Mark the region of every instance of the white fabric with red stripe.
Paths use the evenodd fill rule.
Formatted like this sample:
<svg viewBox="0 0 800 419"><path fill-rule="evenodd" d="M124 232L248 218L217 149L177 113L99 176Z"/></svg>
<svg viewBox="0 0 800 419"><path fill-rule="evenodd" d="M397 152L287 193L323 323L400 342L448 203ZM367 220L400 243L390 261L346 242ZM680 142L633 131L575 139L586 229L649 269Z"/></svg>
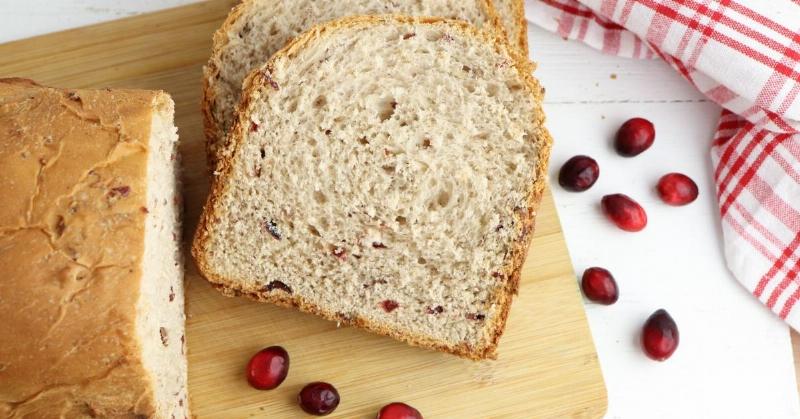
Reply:
<svg viewBox="0 0 800 419"><path fill-rule="evenodd" d="M800 0L526 0L526 16L530 21L567 39L579 40L606 53L631 58L662 58L709 98L724 108L711 149L728 265L735 277L763 303L795 329L800 330L800 222Z"/></svg>

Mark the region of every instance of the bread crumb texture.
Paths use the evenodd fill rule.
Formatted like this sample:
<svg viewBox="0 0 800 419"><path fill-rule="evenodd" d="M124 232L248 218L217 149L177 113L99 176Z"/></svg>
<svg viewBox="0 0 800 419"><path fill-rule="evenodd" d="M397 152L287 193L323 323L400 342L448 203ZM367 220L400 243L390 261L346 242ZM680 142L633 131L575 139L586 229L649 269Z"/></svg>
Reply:
<svg viewBox="0 0 800 419"><path fill-rule="evenodd" d="M372 0L281 1L277 0L245 0L232 11L222 28L215 34L213 54L205 70L206 87L204 108L210 161L215 161L224 136L233 123L236 106L239 102L243 81L249 72L259 67L270 57L290 41L315 25L354 15L400 14L416 16L438 16L466 21L480 27L499 25L494 9L487 0L396 0L392 1Z"/></svg>
<svg viewBox="0 0 800 419"><path fill-rule="evenodd" d="M532 232L532 222L542 189L551 140L542 125L540 88L530 74L531 66L498 37L465 24L442 20L393 17L364 17L347 19L318 27L288 46L248 80L242 110L232 136L232 144L197 234L194 251L202 272L226 292L293 306L339 321L354 324L416 344L475 358L491 357L503 328Z"/></svg>

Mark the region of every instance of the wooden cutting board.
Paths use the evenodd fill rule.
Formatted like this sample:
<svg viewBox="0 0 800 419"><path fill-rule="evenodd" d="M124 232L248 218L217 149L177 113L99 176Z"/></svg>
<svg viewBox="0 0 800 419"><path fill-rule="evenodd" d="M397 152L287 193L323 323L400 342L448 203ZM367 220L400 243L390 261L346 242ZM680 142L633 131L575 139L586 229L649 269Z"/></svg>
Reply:
<svg viewBox="0 0 800 419"><path fill-rule="evenodd" d="M299 312L244 300L227 298L214 291L197 274L191 259L187 255L189 381L193 413L201 418L235 418L248 417L293 418L303 416L293 400L304 383L321 379L336 384L343 401L331 418L372 418L383 403L402 400L416 406L429 418L532 418L601 417L606 409L606 392L576 281L551 197L548 191L541 208L531 255L523 271L521 291L512 309L497 361L475 363L451 356L413 348L386 338L331 323ZM0 76L28 77L49 85L64 87L117 87L162 89L170 93L176 102L176 122L182 142L186 207L186 233L190 238L207 192L208 184L200 116L201 69L209 55L211 36L235 1L216 0L161 12L2 45L0 45ZM282 344L291 353L291 372L280 389L264 393L247 387L243 369L250 356L265 345Z"/></svg>

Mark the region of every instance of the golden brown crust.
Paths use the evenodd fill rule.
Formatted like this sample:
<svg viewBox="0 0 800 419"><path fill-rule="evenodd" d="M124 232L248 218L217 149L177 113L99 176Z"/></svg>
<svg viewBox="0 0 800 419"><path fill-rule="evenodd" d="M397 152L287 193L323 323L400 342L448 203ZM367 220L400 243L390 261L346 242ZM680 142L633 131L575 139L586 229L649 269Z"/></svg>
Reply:
<svg viewBox="0 0 800 419"><path fill-rule="evenodd" d="M210 81L219 77L220 69L216 58L221 54L221 50L228 44L228 38L227 33L244 12L246 8L252 1L250 0L245 0L232 8L222 26L214 33L213 38L212 52L209 61L203 69L203 98L201 104L201 109L203 117L203 127L206 140L206 156L209 169L213 171L216 165L217 157L216 151L212 149L211 144L219 144L222 139L223 133L223 128L216 119L213 112L216 94Z"/></svg>
<svg viewBox="0 0 800 419"><path fill-rule="evenodd" d="M229 42L228 33L254 2L254 0L244 0L233 8L220 28L214 33L212 51L209 61L204 67L203 84L203 98L201 104L201 109L203 117L203 127L206 140L206 158L210 172L214 172L221 151L213 149L211 144L217 144L219 148L226 140L224 136L224 128L214 115L214 104L216 100L216 94L210 80L218 78L220 72L219 61L222 51ZM492 30L506 34L502 21L491 0L479 0ZM527 55L527 35L525 35L525 50ZM509 34L505 36L513 36Z"/></svg>
<svg viewBox="0 0 800 419"><path fill-rule="evenodd" d="M506 46L505 51L515 60L515 66L538 103L537 122L539 129L537 137L539 144L535 180L528 194L528 211L520 215L518 238L510 253L508 267L503 277L507 279L507 284L503 293L498 293L496 303L501 309L494 323L490 343L485 351L488 357L494 357L500 339L504 331L513 298L518 292L522 269L533 237L535 226L535 218L546 186L547 172L553 139L545 126L545 115L542 107L544 90L533 75L535 64L528 59L527 54L523 55L520 50L512 47L506 42L507 38L498 36L495 40L496 45Z"/></svg>
<svg viewBox="0 0 800 419"><path fill-rule="evenodd" d="M465 22L428 17L412 17L396 15L350 17L316 26L280 50L260 69L254 71L245 79L243 96L238 108L237 117L231 130L231 151L220 160L217 170L219 174L218 181L214 182L198 225L192 248L192 252L200 273L227 296L243 295L256 300L295 308L335 321L341 321L418 346L450 353L466 358L478 360L496 357L496 349L503 331L513 297L517 293L521 271L532 236L536 211L546 184L546 173L552 141L544 125L544 115L541 109L543 91L532 74L534 65L515 48L510 45L503 33L492 31L482 31ZM501 308L493 324L488 325L491 338L486 346L474 348L464 344L450 345L422 336L392 330L382 324L359 317L348 319L305 301L296 296L289 297L279 291L267 292L237 288L227 279L215 274L205 258L203 250L210 234L209 228L217 214L217 197L223 195L227 186L227 179L232 175L233 163L242 145L249 122L246 117L251 106L264 94L269 94L270 75L276 60L292 57L319 38L338 31L375 25L383 23L443 25L464 34L493 44L497 51L509 56L528 90L535 98L538 105L537 120L540 147L536 171L537 177L528 194L529 209L519 216L517 233L519 238L510 252L504 277L509 279L503 291L497 293L495 303Z"/></svg>
<svg viewBox="0 0 800 419"><path fill-rule="evenodd" d="M502 25L502 20L493 3L493 0L482 0L482 6L487 16L487 22L489 22L489 26L480 28L480 29L488 32L492 31L496 32L501 35L504 39L508 40L509 39L503 24Z"/></svg>
<svg viewBox="0 0 800 419"><path fill-rule="evenodd" d="M25 79L0 79L0 165L5 173L0 178L0 288L0 337L0 416L74 416L127 417L155 415L154 384L141 362L141 345L135 332L144 247L147 160L153 107L168 97L162 92L115 90L80 90L47 88Z"/></svg>
<svg viewBox="0 0 800 419"><path fill-rule="evenodd" d="M515 42L517 43L521 51L523 52L526 59L529 55L529 49L527 29L527 20L525 16L525 11L524 0L514 0L514 15L518 26L518 30Z"/></svg>
<svg viewBox="0 0 800 419"><path fill-rule="evenodd" d="M516 46L522 51L527 60L529 53L527 31L527 21L524 10L524 0L506 0L511 2L512 12L512 18L515 29L515 33L508 33L508 28L503 23L503 19L500 15L499 9L496 5L498 0L488 0L490 7L494 11L497 19L496 26L504 29L505 32L511 45Z"/></svg>

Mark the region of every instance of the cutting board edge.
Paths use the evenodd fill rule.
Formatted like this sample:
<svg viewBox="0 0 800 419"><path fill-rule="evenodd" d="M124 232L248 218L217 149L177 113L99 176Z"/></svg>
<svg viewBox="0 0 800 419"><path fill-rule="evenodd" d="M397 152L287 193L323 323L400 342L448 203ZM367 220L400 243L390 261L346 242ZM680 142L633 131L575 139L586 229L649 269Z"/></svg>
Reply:
<svg viewBox="0 0 800 419"><path fill-rule="evenodd" d="M108 22L104 22L84 27L12 42L0 45L0 52L5 53L18 48L27 49L31 46L44 46L58 44L52 42L54 37L66 37L78 43L89 34L95 34L100 35L107 31L115 32L118 26L122 25L134 31L142 31L137 35L142 36L148 34L142 30L159 26L157 15L164 16L178 16L183 10L188 10L198 13L202 11L217 10L221 8L220 4L236 4L231 0L216 0L177 7L158 12L138 16L128 17ZM602 369L597 361L596 370L600 379L595 381L595 385L601 393L595 398L599 404L583 412L593 414L596 409L606 413L608 405L607 389L602 378ZM97 83L89 83L66 85L56 82L61 75L46 77L36 77L35 73L44 69L33 69L28 73L29 77L45 84L60 85L67 87L106 87ZM596 358L596 352L589 327L585 312L581 310L580 319L575 319L583 324L592 346ZM148 72L141 74L141 78L163 73L168 70L192 64L184 64L167 67L160 72ZM39 54L39 59L50 59L53 55L38 51L34 47L34 51L27 51L21 55ZM573 288L576 300L580 301L580 293L576 283ZM92 42L88 42L80 48L92 49ZM110 68L124 65L124 63L113 62ZM560 224L556 216L559 233L563 241ZM574 270L570 261L569 267L574 277ZM190 257L186 257L186 263L193 263ZM131 38L126 36L120 39L124 42ZM0 75L4 74L1 70L4 66L0 66ZM56 48L60 52L62 45ZM101 72L108 68L96 70ZM552 199L548 190L548 198ZM54 82L47 82L48 78ZM563 246L566 253L567 248Z"/></svg>

